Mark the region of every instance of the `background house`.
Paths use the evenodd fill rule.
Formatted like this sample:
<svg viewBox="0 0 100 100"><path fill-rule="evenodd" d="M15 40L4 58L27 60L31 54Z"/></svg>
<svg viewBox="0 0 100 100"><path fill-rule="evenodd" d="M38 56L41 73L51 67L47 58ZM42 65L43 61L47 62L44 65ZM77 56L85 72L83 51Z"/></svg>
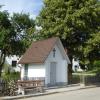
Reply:
<svg viewBox="0 0 100 100"><path fill-rule="evenodd" d="M22 57L19 62L19 64L22 64L21 74L21 78L22 80L27 79L33 80L34 79L44 79L45 81L45 85L49 86L58 85L64 85L68 83L68 65L70 62L70 61L67 55L59 38L55 37L48 39L35 42L32 43L32 44Z"/></svg>
<svg viewBox="0 0 100 100"><path fill-rule="evenodd" d="M78 71L79 68L80 70L79 61L79 60L75 58L73 58L72 61L72 69L74 72Z"/></svg>
<svg viewBox="0 0 100 100"><path fill-rule="evenodd" d="M19 58L19 56L13 55L8 57L7 55L6 60L6 64L7 62L10 66L10 71L20 72L20 66L22 65L18 64Z"/></svg>

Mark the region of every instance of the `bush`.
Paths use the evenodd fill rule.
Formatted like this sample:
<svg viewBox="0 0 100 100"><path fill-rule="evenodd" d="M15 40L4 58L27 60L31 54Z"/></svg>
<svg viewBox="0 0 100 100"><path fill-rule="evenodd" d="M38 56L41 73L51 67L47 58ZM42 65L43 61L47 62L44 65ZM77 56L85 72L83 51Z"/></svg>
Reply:
<svg viewBox="0 0 100 100"><path fill-rule="evenodd" d="M20 77L20 73L18 72L12 72L8 73L4 73L2 76L3 79L7 81L14 80L18 80Z"/></svg>
<svg viewBox="0 0 100 100"><path fill-rule="evenodd" d="M100 60L96 61L95 60L93 64L94 68L100 68Z"/></svg>
<svg viewBox="0 0 100 100"><path fill-rule="evenodd" d="M94 61L93 66L93 70L94 70L96 74L100 74L100 60L96 60L98 61Z"/></svg>
<svg viewBox="0 0 100 100"><path fill-rule="evenodd" d="M15 92L17 88L16 81L19 80L20 76L20 72L14 72L6 71L2 73L2 75L1 79L3 83L3 86L1 83L2 89L0 95L10 95L8 96L12 95L11 96L13 95L14 97L15 93Z"/></svg>

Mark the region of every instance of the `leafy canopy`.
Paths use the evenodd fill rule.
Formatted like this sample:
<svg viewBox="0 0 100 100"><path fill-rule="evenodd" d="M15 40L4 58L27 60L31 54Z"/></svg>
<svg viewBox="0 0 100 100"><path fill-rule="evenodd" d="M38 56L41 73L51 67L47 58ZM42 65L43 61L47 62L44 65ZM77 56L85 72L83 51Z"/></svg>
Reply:
<svg viewBox="0 0 100 100"><path fill-rule="evenodd" d="M44 0L44 6L41 11L39 16L37 18L37 24L42 27L42 30L40 32L43 38L52 37L52 36L56 36L60 37L62 41L64 46L67 47L69 53L67 54L71 55L75 55L75 56L80 58L81 59L85 59L85 58L87 54L85 53L91 53L86 51L92 51L88 49L92 47L92 44L89 48L88 46L93 43L92 42L94 43L96 38L97 34L99 34L100 30L100 4L98 0ZM98 42L100 43L99 39L100 39L100 37L98 37ZM87 48L88 50L84 49ZM95 46L94 47L95 49Z"/></svg>
<svg viewBox="0 0 100 100"><path fill-rule="evenodd" d="M33 19L30 19L29 15L27 14L22 14L24 13L18 14L19 13L15 14L15 12L12 17L10 17L8 12L4 11L0 11L0 77L1 75L1 71L5 61L5 57L11 55L19 55L19 56L23 54L24 53L26 49L32 41L34 36L34 34L33 34L35 30L35 23Z"/></svg>

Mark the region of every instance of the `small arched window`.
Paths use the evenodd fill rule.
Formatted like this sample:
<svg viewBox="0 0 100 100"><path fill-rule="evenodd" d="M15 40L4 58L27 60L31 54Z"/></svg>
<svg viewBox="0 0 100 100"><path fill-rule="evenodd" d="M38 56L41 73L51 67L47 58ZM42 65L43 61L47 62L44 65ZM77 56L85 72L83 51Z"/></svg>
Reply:
<svg viewBox="0 0 100 100"><path fill-rule="evenodd" d="M54 47L53 52L53 57L55 57L56 49Z"/></svg>

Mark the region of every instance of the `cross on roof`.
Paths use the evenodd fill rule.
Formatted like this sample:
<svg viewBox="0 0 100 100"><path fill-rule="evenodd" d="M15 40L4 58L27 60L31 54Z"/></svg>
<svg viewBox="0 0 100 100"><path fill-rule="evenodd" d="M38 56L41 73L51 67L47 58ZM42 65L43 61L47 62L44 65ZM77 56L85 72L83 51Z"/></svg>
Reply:
<svg viewBox="0 0 100 100"><path fill-rule="evenodd" d="M54 47L53 52L53 57L55 57L55 55L56 49Z"/></svg>

